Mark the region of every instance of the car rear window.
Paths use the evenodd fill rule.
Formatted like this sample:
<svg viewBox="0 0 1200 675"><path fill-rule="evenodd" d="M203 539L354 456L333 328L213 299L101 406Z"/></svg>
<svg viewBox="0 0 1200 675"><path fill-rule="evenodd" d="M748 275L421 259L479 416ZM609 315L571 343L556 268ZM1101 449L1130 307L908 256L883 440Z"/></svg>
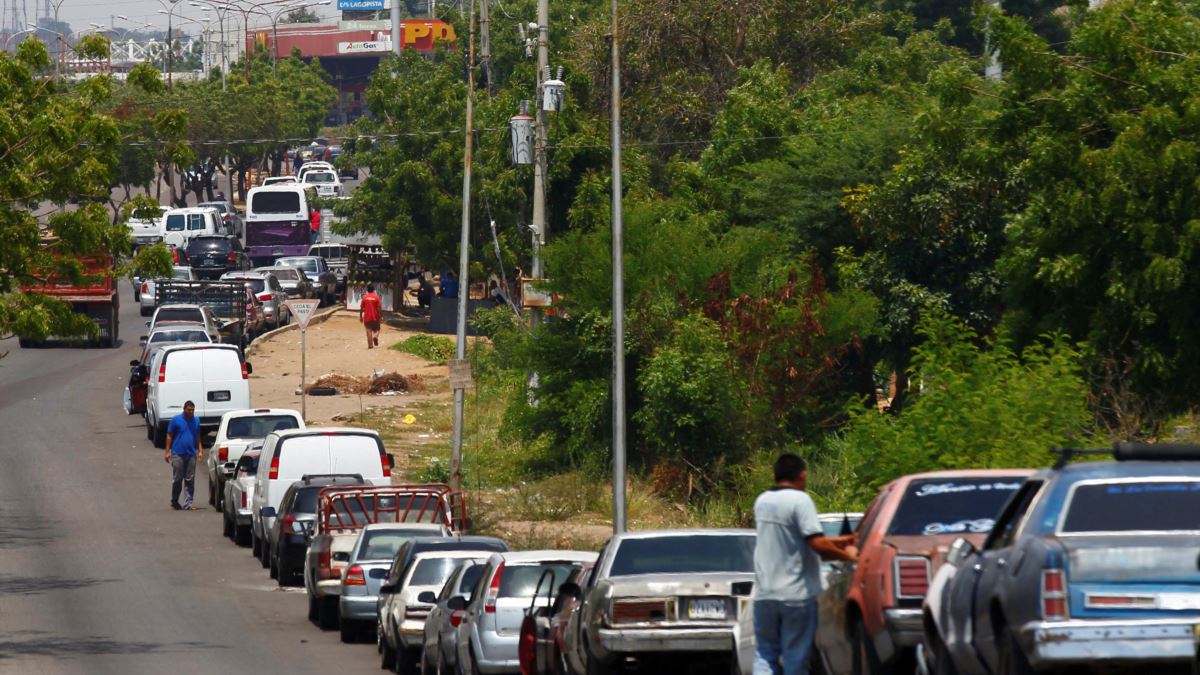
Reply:
<svg viewBox="0 0 1200 675"><path fill-rule="evenodd" d="M397 550L407 541L418 535L404 530L379 530L377 531L369 531L364 535L366 539L363 543L359 560L389 560L393 559ZM419 534L427 534L426 531Z"/></svg>
<svg viewBox="0 0 1200 675"><path fill-rule="evenodd" d="M256 453L246 453L238 460L237 470L248 476L255 475L258 467L260 454Z"/></svg>
<svg viewBox="0 0 1200 675"><path fill-rule="evenodd" d="M266 283L264 279L260 278L235 278L233 279L242 281L251 288L254 293L260 293L264 291L266 287Z"/></svg>
<svg viewBox="0 0 1200 675"><path fill-rule="evenodd" d="M212 341L204 330L196 330L188 330L156 331L150 337L149 341L151 344L162 343L208 343Z"/></svg>
<svg viewBox="0 0 1200 675"><path fill-rule="evenodd" d="M442 586L458 564L459 560L454 558L425 558L417 562L408 583L412 586Z"/></svg>
<svg viewBox="0 0 1200 675"><path fill-rule="evenodd" d="M336 484L309 485L298 490L291 511L293 513L299 513L312 514L316 513L318 497L322 489ZM363 506L355 502L340 502L350 506L341 508L343 519L347 519L347 511L357 514L361 514ZM355 481L349 480L345 481L339 481L336 485L350 486L359 484ZM370 510L373 504L373 497L364 497L364 502Z"/></svg>
<svg viewBox="0 0 1200 675"><path fill-rule="evenodd" d="M295 281L299 279L300 274L298 271L288 268L279 267L271 270L271 272L278 280L285 281Z"/></svg>
<svg viewBox="0 0 1200 675"><path fill-rule="evenodd" d="M609 576L618 576L663 573L754 572L754 558L755 539L753 535L728 534L724 535L686 535L627 539L622 541L614 557Z"/></svg>
<svg viewBox="0 0 1200 675"><path fill-rule="evenodd" d="M203 322L204 318L202 313L199 309L192 307L174 307L166 306L159 309L155 319L156 322L167 321L191 321L199 323Z"/></svg>
<svg viewBox="0 0 1200 675"><path fill-rule="evenodd" d="M176 267L173 271L173 278L177 280L190 280L192 275L190 268L184 268Z"/></svg>
<svg viewBox="0 0 1200 675"><path fill-rule="evenodd" d="M186 221L184 214L173 214L167 216L165 220L165 229L172 232L177 231L182 231L185 229Z"/></svg>
<svg viewBox="0 0 1200 675"><path fill-rule="evenodd" d="M309 183L333 183L336 179L333 173L325 171L313 171L305 174L304 178L304 182Z"/></svg>
<svg viewBox="0 0 1200 675"><path fill-rule="evenodd" d="M530 564L506 566L502 575L499 597L531 597L538 591L544 594L550 589L556 589L568 579L573 570L577 567L577 563L563 562L556 563ZM540 590L537 583L548 571L554 576L547 574L547 578L543 581Z"/></svg>
<svg viewBox="0 0 1200 675"><path fill-rule="evenodd" d="M944 478L912 481L908 486L888 530L888 535L903 536L928 536L944 534L985 534L990 532L1003 505L1020 487L1024 480L1022 476Z"/></svg>
<svg viewBox="0 0 1200 675"><path fill-rule="evenodd" d="M225 237L195 237L188 242L187 249L189 256L193 255L197 252L217 250L220 251L228 251L231 247L231 241Z"/></svg>
<svg viewBox="0 0 1200 675"><path fill-rule="evenodd" d="M1133 532L1140 531L1183 531L1194 532L1200 529L1197 515L1200 511L1200 479L1191 478L1185 479L1164 478L1149 480L1123 481L1083 484L1076 486L1061 528L1062 533Z"/></svg>
<svg viewBox="0 0 1200 675"><path fill-rule="evenodd" d="M311 258L281 258L276 265L284 266L309 272L317 272L317 266L316 260Z"/></svg>
<svg viewBox="0 0 1200 675"><path fill-rule="evenodd" d="M289 191L273 192L256 192L252 197L250 206L246 212L256 214L294 214L302 211L299 192Z"/></svg>
<svg viewBox="0 0 1200 675"><path fill-rule="evenodd" d="M294 416L288 415L262 415L258 416L237 417L230 420L226 432L227 438L263 438L271 432L299 428L298 422Z"/></svg>

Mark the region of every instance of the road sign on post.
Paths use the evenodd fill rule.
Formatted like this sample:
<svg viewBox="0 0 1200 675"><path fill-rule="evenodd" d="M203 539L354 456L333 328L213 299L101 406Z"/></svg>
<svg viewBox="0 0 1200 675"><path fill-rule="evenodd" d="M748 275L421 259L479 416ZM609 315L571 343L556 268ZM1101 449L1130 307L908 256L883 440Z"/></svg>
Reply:
<svg viewBox="0 0 1200 675"><path fill-rule="evenodd" d="M306 347L305 343L306 329L309 322L321 302L314 299L288 299L285 304L296 320L301 334L301 363L300 386L302 401L302 418L306 418Z"/></svg>

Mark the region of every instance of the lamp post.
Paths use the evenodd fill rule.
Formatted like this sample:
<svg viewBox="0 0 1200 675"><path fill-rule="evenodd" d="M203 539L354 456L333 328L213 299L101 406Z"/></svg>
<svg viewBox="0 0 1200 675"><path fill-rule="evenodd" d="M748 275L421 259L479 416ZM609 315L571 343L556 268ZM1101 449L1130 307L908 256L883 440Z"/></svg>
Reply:
<svg viewBox="0 0 1200 675"><path fill-rule="evenodd" d="M243 38L242 43L244 62L244 81L248 84L250 80L249 58L250 58L249 50L247 46L248 38L248 17L250 13L264 13L261 8L270 5L278 4L286 0L268 0L267 2L257 3L245 3L249 6L244 8L230 2L224 3L218 6L220 9L233 10L240 12L243 18Z"/></svg>
<svg viewBox="0 0 1200 675"><path fill-rule="evenodd" d="M115 19L120 19L134 25L139 28L145 28L154 31L159 30L153 24L146 22L136 21L125 15L115 15ZM127 58L132 59L132 54L127 51ZM128 30L124 34L127 39L128 37Z"/></svg>
<svg viewBox="0 0 1200 675"><path fill-rule="evenodd" d="M167 47L168 91L173 94L173 61L174 43L173 24L174 12L180 5L178 4L179 0L169 0L169 4L163 0L157 0L164 8L157 11L168 16L167 40L166 41Z"/></svg>
<svg viewBox="0 0 1200 675"><path fill-rule="evenodd" d="M612 193L611 212L612 224L612 275L613 381L612 388L613 400L612 451L613 473L613 529L615 534L622 534L626 528L626 429L624 337L623 233L621 155L620 90L620 60L618 22L618 0L611 0L611 123L612 167L611 185Z"/></svg>
<svg viewBox="0 0 1200 675"><path fill-rule="evenodd" d="M279 20L284 14L307 7L327 5L331 4L331 0L318 0L313 2L300 2L286 5L280 8L272 16L272 62L273 76L277 71L278 43L278 33L277 28Z"/></svg>
<svg viewBox="0 0 1200 675"><path fill-rule="evenodd" d="M9 47L10 41L17 36L28 33L35 32L40 29L36 26L32 26L23 30L12 33L7 36L4 42L4 49L7 53Z"/></svg>
<svg viewBox="0 0 1200 675"><path fill-rule="evenodd" d="M230 8L228 5L213 5L189 0L188 5L206 11L212 10L216 13L218 22L220 38L221 63L220 61L221 72L222 90L226 90L227 52L227 46L224 19Z"/></svg>
<svg viewBox="0 0 1200 675"><path fill-rule="evenodd" d="M194 23L201 27L201 35L202 53L206 59L207 55L206 39L205 35L209 28L207 24L212 21L211 17L202 17L198 19L182 16L179 17L181 23L186 22ZM204 61L202 59L202 70L207 70L204 65Z"/></svg>

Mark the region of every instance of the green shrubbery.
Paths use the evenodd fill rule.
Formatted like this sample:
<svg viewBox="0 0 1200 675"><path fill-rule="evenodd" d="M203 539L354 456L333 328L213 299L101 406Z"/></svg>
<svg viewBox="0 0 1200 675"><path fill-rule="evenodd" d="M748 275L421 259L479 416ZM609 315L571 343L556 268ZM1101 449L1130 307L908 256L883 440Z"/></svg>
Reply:
<svg viewBox="0 0 1200 675"><path fill-rule="evenodd" d="M412 354L426 360L441 363L454 358L455 352L455 343L448 338L424 334L419 334L410 337L399 343L392 345L392 349Z"/></svg>

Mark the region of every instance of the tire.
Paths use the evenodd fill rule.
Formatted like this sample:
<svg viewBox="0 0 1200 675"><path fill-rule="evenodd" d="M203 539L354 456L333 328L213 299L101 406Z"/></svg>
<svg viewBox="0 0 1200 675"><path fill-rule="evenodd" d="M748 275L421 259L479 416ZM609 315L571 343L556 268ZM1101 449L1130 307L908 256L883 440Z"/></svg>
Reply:
<svg viewBox="0 0 1200 675"><path fill-rule="evenodd" d="M396 652L389 644L386 637L383 632L382 623L377 626L377 647L381 657L380 668L384 670L391 671L396 668Z"/></svg>
<svg viewBox="0 0 1200 675"><path fill-rule="evenodd" d="M251 535L251 549L252 555L256 558L261 558L262 542L252 530Z"/></svg>
<svg viewBox="0 0 1200 675"><path fill-rule="evenodd" d="M223 513L223 536L234 540L235 528L233 523L228 516L228 514Z"/></svg>
<svg viewBox="0 0 1200 675"><path fill-rule="evenodd" d="M18 343L20 348L25 349L32 348L33 345L32 340L24 337L18 337Z"/></svg>
<svg viewBox="0 0 1200 675"><path fill-rule="evenodd" d="M139 309L140 316L145 317L152 315L153 310L148 308L143 305Z"/></svg>
<svg viewBox="0 0 1200 675"><path fill-rule="evenodd" d="M313 622L317 621L319 617L319 610L317 601L315 597L311 595L308 595L308 619Z"/></svg>
<svg viewBox="0 0 1200 675"><path fill-rule="evenodd" d="M958 672L954 664L947 648L943 640L937 635L933 635L928 639L932 642L931 649L933 660L933 666L929 675L958 675Z"/></svg>
<svg viewBox="0 0 1200 675"><path fill-rule="evenodd" d="M417 660L419 653L414 650L397 647L397 654L395 671L401 675L415 675L418 669L418 662Z"/></svg>
<svg viewBox="0 0 1200 675"><path fill-rule="evenodd" d="M270 557L271 553L269 547L270 545L269 540L263 539L265 540L261 540L260 547L259 561L263 569L270 569Z"/></svg>
<svg viewBox="0 0 1200 675"><path fill-rule="evenodd" d="M156 448L165 449L166 445L167 428L166 425L160 424L155 426L153 434L153 443Z"/></svg>
<svg viewBox="0 0 1200 675"><path fill-rule="evenodd" d="M585 650L585 665L587 675L607 675L615 670L592 656L591 653Z"/></svg>
<svg viewBox="0 0 1200 675"><path fill-rule="evenodd" d="M359 629L358 623L347 620L342 620L339 625L340 641L346 644L352 644L357 641Z"/></svg>
<svg viewBox="0 0 1200 675"><path fill-rule="evenodd" d="M855 624L851 632L852 664L852 675L890 675L889 669L885 669L879 660L873 644L867 635L865 627L860 619Z"/></svg>
<svg viewBox="0 0 1200 675"><path fill-rule="evenodd" d="M214 506L216 509L216 491L215 486L210 479L208 487L208 502L210 506Z"/></svg>
<svg viewBox="0 0 1200 675"><path fill-rule="evenodd" d="M1033 675L1035 671L1017 642L1015 637L1004 623L995 622L997 653L998 651L997 668L997 675Z"/></svg>
<svg viewBox="0 0 1200 675"><path fill-rule="evenodd" d="M145 418L146 421L145 426L146 430L147 440L152 441L154 440L154 429L147 418Z"/></svg>
<svg viewBox="0 0 1200 675"><path fill-rule="evenodd" d="M318 626L323 630L332 630L337 627L339 622L337 598L325 598L318 600Z"/></svg>
<svg viewBox="0 0 1200 675"><path fill-rule="evenodd" d="M280 587L284 586L285 582L275 557L268 552L268 569L270 578L277 580Z"/></svg>

